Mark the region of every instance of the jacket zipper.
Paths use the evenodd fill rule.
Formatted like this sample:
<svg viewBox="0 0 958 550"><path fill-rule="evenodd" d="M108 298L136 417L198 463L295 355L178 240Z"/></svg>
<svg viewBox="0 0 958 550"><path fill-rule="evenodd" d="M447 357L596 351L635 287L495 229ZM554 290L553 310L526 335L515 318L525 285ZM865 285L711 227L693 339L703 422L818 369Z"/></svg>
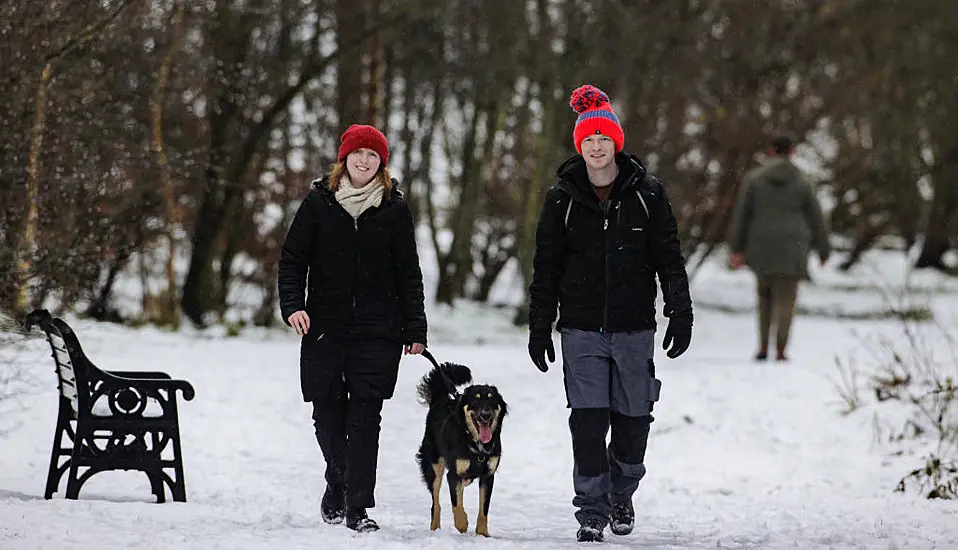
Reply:
<svg viewBox="0 0 958 550"><path fill-rule="evenodd" d="M352 279L352 301L353 315L355 316L356 301L355 288L355 279L357 275L358 270L359 256L358 250L359 246L358 237L359 230L358 223L358 218L353 218L354 224L354 231L356 235L356 241L357 249L356 258L354 264L354 270Z"/></svg>
<svg viewBox="0 0 958 550"><path fill-rule="evenodd" d="M608 323L608 305L609 297L610 275L609 247L608 234L609 219L606 213L603 226L605 250L604 249L605 272L605 285L604 296L603 319L602 325L600 328L600 333L604 333Z"/></svg>

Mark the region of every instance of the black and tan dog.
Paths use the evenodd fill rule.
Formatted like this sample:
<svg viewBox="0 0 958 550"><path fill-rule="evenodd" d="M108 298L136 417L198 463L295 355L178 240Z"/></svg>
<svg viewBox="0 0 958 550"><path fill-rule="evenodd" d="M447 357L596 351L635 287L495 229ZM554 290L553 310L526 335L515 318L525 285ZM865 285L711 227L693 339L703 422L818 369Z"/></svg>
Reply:
<svg viewBox="0 0 958 550"><path fill-rule="evenodd" d="M417 457L423 480L432 496L431 530L440 529L440 495L443 473L447 477L453 510L454 524L459 532L467 532L469 525L463 502L464 487L478 478L479 492L479 506L475 533L488 537L488 514L494 479L502 451L500 436L502 421L507 412L507 406L496 387L487 385L470 385L460 394L456 388L472 382L471 371L467 366L451 363L439 364L427 351L422 354L433 363L434 367L419 383L418 392L421 401L428 406L424 436Z"/></svg>

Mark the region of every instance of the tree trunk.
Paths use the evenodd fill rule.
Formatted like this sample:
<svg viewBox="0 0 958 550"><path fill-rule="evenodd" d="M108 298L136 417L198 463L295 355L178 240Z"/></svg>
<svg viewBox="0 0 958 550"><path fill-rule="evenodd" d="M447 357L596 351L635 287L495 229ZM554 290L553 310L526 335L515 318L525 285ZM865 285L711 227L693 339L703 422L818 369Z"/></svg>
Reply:
<svg viewBox="0 0 958 550"><path fill-rule="evenodd" d="M490 112L483 109L479 99L479 90L477 86L472 103L474 109L468 132L462 147L462 166L459 187L458 203L452 221L453 238L448 251L441 257L436 296L437 303L452 305L456 299L462 297L465 280L472 267L472 239L480 187L480 176L476 161L479 128L483 115L492 116Z"/></svg>
<svg viewBox="0 0 958 550"><path fill-rule="evenodd" d="M209 93L212 97L207 119L209 136L208 153L203 179L203 190L194 225L189 267L183 284L181 300L182 313L197 327L205 326L204 314L210 310L215 302L216 291L212 274L212 263L216 241L219 234L226 208L228 187L239 188L239 181L230 177L236 173L243 174L247 159L241 159L239 151L230 151L230 139L235 121L241 114L240 102L244 98L239 71L247 57L250 28L235 29L234 15L228 4L218 4L208 32L217 66L209 83Z"/></svg>
<svg viewBox="0 0 958 550"><path fill-rule="evenodd" d="M483 263L484 269L482 275L478 280L478 286L474 298L477 302L488 303L491 290L502 271L509 261L513 256L512 251L501 252L497 257L487 257Z"/></svg>
<svg viewBox="0 0 958 550"><path fill-rule="evenodd" d="M403 126L400 132L400 141L402 153L402 167L401 172L406 184L402 189L414 220L419 221L419 202L416 195L416 190L413 185L415 178L413 172L413 149L416 136L412 128L412 121L414 117L420 127L423 123L425 116L425 102L416 102L416 87L412 83L412 63L405 63L402 70L403 94ZM421 135L420 140L425 139L425 135Z"/></svg>
<svg viewBox="0 0 958 550"><path fill-rule="evenodd" d="M14 307L15 313L24 314L28 311L30 301L28 288L34 254L36 253L36 237L38 225L39 162L46 122L48 88L52 73L52 61L48 61L42 69L35 102L35 114L31 134L31 145L28 159L27 190L28 210L19 249L20 257L17 267L18 273L13 279L16 285Z"/></svg>
<svg viewBox="0 0 958 550"><path fill-rule="evenodd" d="M847 258L839 264L838 269L841 271L846 272L859 262L863 254L872 248L877 239L882 235L886 233L890 225L887 221L875 225L871 225L863 228Z"/></svg>
<svg viewBox="0 0 958 550"><path fill-rule="evenodd" d="M151 103L152 145L154 155L159 171L160 182L163 194L166 225L164 233L167 243L166 277L167 287L156 323L178 329L180 325L181 319L178 303L178 294L174 266L176 251L175 229L180 222L177 212L175 195L169 163L166 153L163 135L163 110L164 98L173 60L180 46L185 17L185 5L175 1L170 32L171 40L159 69L158 76Z"/></svg>
<svg viewBox="0 0 958 550"><path fill-rule="evenodd" d="M423 205L425 207L426 221L429 228L432 245L438 268L442 270L442 253L439 241L438 215L436 209L433 193L434 188L431 175L433 154L431 154L433 139L436 134L435 130L439 125L443 112L442 107L444 87L442 74L437 74L433 81L432 109L428 122L428 128L422 134L419 144L419 157L421 161L417 174L421 177L424 184Z"/></svg>
<svg viewBox="0 0 958 550"><path fill-rule="evenodd" d="M125 246L118 250L113 260L108 266L106 279L95 298L86 311L87 316L98 321L123 322L122 318L116 310L110 307L110 301L114 285L119 274L129 262L132 257L134 250L139 250L143 240L139 235L133 246Z"/></svg>
<svg viewBox="0 0 958 550"><path fill-rule="evenodd" d="M385 60L385 53L382 43L382 29L372 30L369 47L367 106L366 120L368 124L375 126L385 133L388 132L386 126L387 122L384 111L384 103L386 90L385 75L386 71ZM374 20L380 16L380 0L369 0L371 4L370 8Z"/></svg>
<svg viewBox="0 0 958 550"><path fill-rule="evenodd" d="M340 132L344 131L351 124L364 122L361 118L363 114L362 109L363 71L362 50L351 48L348 54L340 56L337 71L337 113ZM345 51L348 46L361 40L365 27L365 4L370 0L336 0L335 6L337 31L336 36L338 51Z"/></svg>
<svg viewBox="0 0 958 550"><path fill-rule="evenodd" d="M947 267L943 260L943 256L951 248L951 241L955 236L955 227L958 216L958 186L955 179L949 176L953 175L943 169L936 175L936 181L934 204L924 236L924 243L920 254L914 266L918 268L931 268L946 271Z"/></svg>
<svg viewBox="0 0 958 550"><path fill-rule="evenodd" d="M213 286L212 269L212 260L217 236L221 225L224 207L220 195L223 185L221 178L223 154L215 147L211 152L211 158L206 170L205 178L206 182L194 228L190 264L184 281L181 304L183 314L197 327L205 326L204 316L214 303L216 290Z"/></svg>
<svg viewBox="0 0 958 550"><path fill-rule="evenodd" d="M518 249L516 253L525 290L531 284L533 272L533 260L536 248L536 229L546 190L555 182L554 171L561 147L558 140L560 136L566 139L567 135L558 131L556 122L560 109L564 110L565 106L550 99L551 84L546 84L545 93L539 92L544 103L542 118L542 130L537 139L537 145L533 151L536 156L535 173L531 184L524 189L521 201L523 213L517 238ZM528 300L524 299L517 311L513 321L518 327L528 324Z"/></svg>

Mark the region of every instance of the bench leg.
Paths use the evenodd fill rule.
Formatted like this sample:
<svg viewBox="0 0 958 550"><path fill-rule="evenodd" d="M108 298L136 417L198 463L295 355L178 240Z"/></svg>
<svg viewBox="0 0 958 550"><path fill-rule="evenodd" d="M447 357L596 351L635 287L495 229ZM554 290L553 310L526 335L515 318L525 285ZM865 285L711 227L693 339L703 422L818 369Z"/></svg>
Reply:
<svg viewBox="0 0 958 550"><path fill-rule="evenodd" d="M66 494L66 498L74 500L78 499L80 487L79 472L79 465L83 444L86 434L81 429L78 421L75 433L70 461L70 466L67 474L68 476Z"/></svg>
<svg viewBox="0 0 958 550"><path fill-rule="evenodd" d="M58 416L48 472L44 496L45 499L49 500L57 490L60 478L59 467L59 462L60 450L65 430L62 418L62 412Z"/></svg>
<svg viewBox="0 0 958 550"><path fill-rule="evenodd" d="M179 431L175 428L172 439L174 458L174 466L175 480L172 489L173 500L177 502L186 502L186 495L184 471L180 441Z"/></svg>
<svg viewBox="0 0 958 550"><path fill-rule="evenodd" d="M79 479L77 454L80 454L75 451L71 459L70 467L68 471L68 475L66 495L65 495L67 499L77 500L80 486Z"/></svg>
<svg viewBox="0 0 958 550"><path fill-rule="evenodd" d="M162 472L154 471L145 471L150 481L152 493L157 497L156 503L165 503L165 490L163 481Z"/></svg>

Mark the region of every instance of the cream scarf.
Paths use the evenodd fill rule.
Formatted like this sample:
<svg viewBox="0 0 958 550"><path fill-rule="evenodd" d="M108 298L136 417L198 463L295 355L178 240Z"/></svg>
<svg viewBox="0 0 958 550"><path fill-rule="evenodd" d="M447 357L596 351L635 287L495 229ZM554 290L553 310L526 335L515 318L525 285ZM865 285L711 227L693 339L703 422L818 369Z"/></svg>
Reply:
<svg viewBox="0 0 958 550"><path fill-rule="evenodd" d="M368 208L380 205L384 195L384 187L377 177L375 178L366 185L360 188L353 187L348 178L345 173L335 194L335 198L352 217L356 220Z"/></svg>

